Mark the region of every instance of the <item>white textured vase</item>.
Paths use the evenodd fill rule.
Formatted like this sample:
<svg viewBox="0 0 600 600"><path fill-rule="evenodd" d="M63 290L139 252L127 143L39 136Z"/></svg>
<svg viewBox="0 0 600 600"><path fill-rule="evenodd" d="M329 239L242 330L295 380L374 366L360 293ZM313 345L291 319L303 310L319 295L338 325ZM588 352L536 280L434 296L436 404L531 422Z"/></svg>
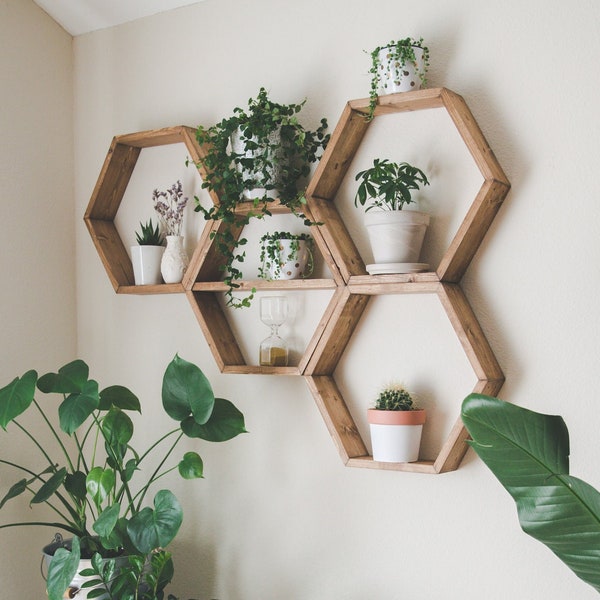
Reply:
<svg viewBox="0 0 600 600"><path fill-rule="evenodd" d="M165 249L163 246L143 245L131 246L131 255L135 285L153 285L162 283L161 272L161 261Z"/></svg>
<svg viewBox="0 0 600 600"><path fill-rule="evenodd" d="M424 75L423 49L418 47L413 47L417 67L411 62L404 64L394 61L391 57L391 52L390 48L386 47L379 50L379 60L380 82L378 88L379 95L419 90L421 86L421 75Z"/></svg>
<svg viewBox="0 0 600 600"><path fill-rule="evenodd" d="M182 281L185 272L189 263L189 259L183 245L183 236L166 236L167 244L161 262L161 271L163 279L165 283L178 283Z"/></svg>

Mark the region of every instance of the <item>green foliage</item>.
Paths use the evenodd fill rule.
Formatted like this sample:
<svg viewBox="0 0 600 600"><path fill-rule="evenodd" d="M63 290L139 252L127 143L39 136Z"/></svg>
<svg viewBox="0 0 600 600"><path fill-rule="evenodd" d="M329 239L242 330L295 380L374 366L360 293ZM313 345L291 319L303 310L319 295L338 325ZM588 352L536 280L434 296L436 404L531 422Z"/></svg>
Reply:
<svg viewBox="0 0 600 600"><path fill-rule="evenodd" d="M173 571L170 559L161 563L162 551L178 533L183 517L179 502L169 490L160 490L155 494L152 507L146 505L145 496L161 477L176 469L184 479L202 478L203 462L197 452L187 451L180 460L173 459L175 449L184 436L212 442L229 440L245 431L244 416L230 401L215 397L208 379L197 366L175 355L163 375L162 398L165 413L177 422L175 427L165 432L142 453L130 445L134 430L134 422L128 413L142 412L139 400L127 387L115 385L100 390L97 382L89 378L89 368L85 362L77 360L38 378L36 371L29 371L0 390L0 425L17 443L30 442L41 458L41 465L34 469L1 458L1 463L22 474L0 501L0 509L17 498L28 498L28 504L45 504L58 516L58 521L29 521L1 524L0 528L38 525L61 529L73 535L72 549L59 548L50 564L47 590L51 600L61 599L81 556L98 556L96 575L109 581L118 570L112 599L137 598L160 599L167 580L161 574ZM28 410L37 412L55 442L46 446L17 419ZM130 555L130 567L99 566L99 559L124 552ZM151 564L149 575L144 575L144 585L158 591L151 595L139 595L140 573L135 569ZM42 394L59 395L58 407L45 397L43 403L35 399L36 387ZM144 471L150 454L158 455L158 466ZM57 412L59 426L53 425L52 411ZM98 444L103 445L104 453L99 452Z"/></svg>
<svg viewBox="0 0 600 600"><path fill-rule="evenodd" d="M146 224L140 223L141 232L136 232L136 239L139 245L147 245L160 246L164 244L164 239L158 224L155 226L150 218Z"/></svg>
<svg viewBox="0 0 600 600"><path fill-rule="evenodd" d="M472 439L471 446L515 500L521 527L529 535L543 543L579 577L600 592L600 493L587 483L569 474L569 433L561 416L546 415L515 406L498 399L478 394L471 394L462 403L462 419Z"/></svg>
<svg viewBox="0 0 600 600"><path fill-rule="evenodd" d="M204 149L202 164L207 173L201 186L218 195L219 202L207 209L202 206L197 197L195 210L202 213L207 220L222 221L222 227L212 233L217 250L225 258L221 269L228 287L227 304L237 308L249 306L255 291L245 298L237 299L233 294L243 276L241 266L246 257L242 249L248 239L239 236L241 230L253 218L261 219L271 215L271 209L278 202L287 207L307 225L314 224L302 214L305 203L304 186L310 171L310 164L316 161L329 139L326 119L322 119L319 127L314 131L307 130L299 123L298 114L306 103L282 105L270 100L265 89L261 88L257 97L249 100L247 109L234 108L233 115L208 128L199 125L195 136ZM264 190L263 194L248 201L243 194L252 190ZM238 138L241 150L232 142L232 138Z"/></svg>
<svg viewBox="0 0 600 600"><path fill-rule="evenodd" d="M373 167L359 172L355 177L356 181L362 180L355 195L355 206L366 204L368 198L371 202L365 211L375 208L387 210L402 210L404 205L413 203L412 190L419 190L420 184L429 186L429 181L422 170L405 162L399 163L391 162L387 159L374 159Z"/></svg>
<svg viewBox="0 0 600 600"><path fill-rule="evenodd" d="M413 410L416 408L413 404L413 400L409 392L399 385L392 385L394 386L389 386L382 390L376 400L374 408L378 410L399 411L408 411Z"/></svg>
<svg viewBox="0 0 600 600"><path fill-rule="evenodd" d="M260 242L261 251L260 258L259 277L263 279L271 279L270 271L272 267L276 279L280 273L280 269L282 262L280 253L283 249L279 242L282 240L291 240L290 249L288 255L283 257L283 263L293 260L298 255L300 241L306 241L309 252L309 258L310 262L307 266L308 273L312 273L314 267L313 256L313 238L309 233L293 234L289 232L276 231L262 235Z"/></svg>
<svg viewBox="0 0 600 600"><path fill-rule="evenodd" d="M410 37L397 41L390 41L387 45L377 47L370 53L371 59L371 67L369 71L371 78L369 113L367 119L372 120L378 99L378 91L381 81L381 74L386 71L385 67L381 64L380 51L387 48L386 59L393 65L396 79L399 80L402 68L407 64L412 64L420 79L423 87L427 84L426 75L429 65L429 61L430 55L428 47L423 44L423 38L416 40ZM420 48L423 52L423 72L418 69L414 48Z"/></svg>

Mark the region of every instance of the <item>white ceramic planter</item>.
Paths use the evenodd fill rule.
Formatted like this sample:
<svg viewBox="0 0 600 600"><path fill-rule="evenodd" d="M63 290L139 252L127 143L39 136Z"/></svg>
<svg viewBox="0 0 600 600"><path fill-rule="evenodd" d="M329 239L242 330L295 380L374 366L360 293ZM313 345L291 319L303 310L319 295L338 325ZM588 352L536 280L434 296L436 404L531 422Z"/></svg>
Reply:
<svg viewBox="0 0 600 600"><path fill-rule="evenodd" d="M263 265L263 271L266 271L270 280L288 280L297 279L310 276L312 269L312 257L310 248L305 240L298 240L297 242L287 239L282 239L277 241L279 242L279 259L278 264L270 262ZM292 247L296 242L298 245L297 251L293 252Z"/></svg>
<svg viewBox="0 0 600 600"><path fill-rule="evenodd" d="M401 64L391 59L390 49L386 47L379 50L379 68L380 82L378 88L378 94L380 95L419 90L421 87L421 81L420 74L424 74L423 48L413 47L415 55L417 68L410 62L406 64Z"/></svg>
<svg viewBox="0 0 600 600"><path fill-rule="evenodd" d="M410 210L402 210L398 211L370 211L365 214L365 222L368 232L375 263L418 263L424 238L430 219L429 214Z"/></svg>
<svg viewBox="0 0 600 600"><path fill-rule="evenodd" d="M161 261L165 248L162 246L140 245L131 246L131 255L135 285L153 285L162 283L161 270Z"/></svg>
<svg viewBox="0 0 600 600"><path fill-rule="evenodd" d="M423 425L426 419L426 411L422 409L410 411L391 411L368 409L368 418L371 436L373 460L380 462L414 462L418 460Z"/></svg>

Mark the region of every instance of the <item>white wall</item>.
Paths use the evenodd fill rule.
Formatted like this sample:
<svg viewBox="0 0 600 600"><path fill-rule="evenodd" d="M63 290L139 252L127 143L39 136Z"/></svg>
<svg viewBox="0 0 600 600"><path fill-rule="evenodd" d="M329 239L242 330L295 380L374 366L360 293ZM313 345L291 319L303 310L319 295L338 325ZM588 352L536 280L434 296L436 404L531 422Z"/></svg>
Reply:
<svg viewBox="0 0 600 600"><path fill-rule="evenodd" d="M182 597L237 599L422 599L591 598L596 596L541 546L520 533L512 501L470 452L459 471L438 477L344 468L302 378L221 375L184 296L116 296L81 220L111 140L117 134L178 124L211 124L266 86L277 101L292 102L308 96L307 115L312 126L324 114L333 128L346 101L368 94L368 57L362 52L393 38L423 35L432 51L430 86L446 86L463 95L514 186L462 284L508 379L501 396L530 408L563 414L572 432L573 472L596 484L598 414L593 385L600 336L596 305L598 291L598 186L594 171L598 160L596 90L600 44L596 32L600 8L591 0L567 6L555 0L498 3L382 0L367 5L356 0L285 2L273 0L207 0L196 5L75 39L75 170L78 348L102 383L123 383L138 392L155 422L144 428L145 439L163 425L158 407L161 372L176 352L202 366L219 394L233 400L244 411L250 433L225 445L202 448L207 478L196 485L169 482L185 503L186 526L174 549L177 573L172 592ZM359 421L368 400L355 393L356 387L375 388L383 376L419 382L434 407L435 432L427 443L431 446L456 415L463 395L474 383L435 303L398 300L406 314L415 311L423 323L404 336L419 361L390 360L406 346L384 332L379 351L390 373L371 371L376 365L362 349L385 314L393 312L395 299L381 298L366 317L337 374ZM433 202L463 202L463 184L471 189L472 175L452 179L445 162L430 165L440 174ZM436 155L437 116L403 150L426 162ZM151 189L177 178L184 171L164 169L138 199L141 220L147 218ZM445 130L439 161L453 155L452 133ZM254 317L246 326L257 337L263 328ZM395 324L393 331L404 334L413 322ZM435 340L431 352L422 339Z"/></svg>
<svg viewBox="0 0 600 600"><path fill-rule="evenodd" d="M0 80L2 87L0 117L0 200L2 212L2 250L0 254L0 273L3 281L0 299L0 336L3 346L0 374L1 386L33 367L42 373L57 367L72 359L76 351L74 218L73 213L73 93L72 38L30 0L3 0L0 4L0 35L3 50L0 54ZM0 529L0 544L4 549L0 566L0 579L3 597L43 598L43 581L37 575L38 549L53 538L54 530L32 527L27 529ZM3 459L23 458L26 446L22 439L0 436L0 454ZM9 503L2 512L1 523L34 519L29 508ZM1 496L23 475L3 468L0 472ZM33 549L34 559L22 558Z"/></svg>

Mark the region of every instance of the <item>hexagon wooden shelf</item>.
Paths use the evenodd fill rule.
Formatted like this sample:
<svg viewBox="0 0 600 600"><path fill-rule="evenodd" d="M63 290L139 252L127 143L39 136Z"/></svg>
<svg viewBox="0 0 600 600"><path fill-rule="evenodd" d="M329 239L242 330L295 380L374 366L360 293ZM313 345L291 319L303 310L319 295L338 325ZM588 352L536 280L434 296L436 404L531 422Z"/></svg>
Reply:
<svg viewBox="0 0 600 600"><path fill-rule="evenodd" d="M141 286L135 286L131 260L115 226L114 221L128 184L140 154L143 148L180 143L184 143L194 163L199 164L204 152L195 140L195 130L184 125L123 135L114 137L84 216L84 220L113 287L117 293L153 294L160 293L181 293L185 291L181 284L168 284ZM201 177L204 172L199 168Z"/></svg>
<svg viewBox="0 0 600 600"><path fill-rule="evenodd" d="M340 296L335 315L324 332L319 346L305 372L305 378L345 464L351 466L431 473L440 473L456 469L467 449L465 442L467 435L459 417L435 460L410 463L379 463L372 460L332 375L371 297L376 295L397 294L436 294L459 340L467 358L478 380L473 391L493 395L498 393L504 381L504 376L468 302L458 284L435 282L407 282L393 276L365 277L347 286Z"/></svg>
<svg viewBox="0 0 600 600"><path fill-rule="evenodd" d="M306 217L323 225L312 228L316 244L332 274L332 279L269 282L261 280L240 282L240 291L300 290L331 289L333 294L298 365L289 367L263 367L247 365L219 301L219 296L227 289L221 278L222 257L212 243L211 233L224 225L218 222L207 222L182 283L174 285L134 286L131 263L113 222L141 149L147 147L181 142L185 144L202 177L205 173L202 165L203 149L197 145L194 129L182 126L115 137L109 151L85 215L84 219L113 286L118 293L160 293L185 292L221 371L228 373L253 373L304 376L345 465L426 473L440 473L456 469L467 449L465 430L459 417L435 460L412 463L380 463L372 460L333 377L333 373L370 298L375 295L416 293L437 295L478 379L474 391L493 395L498 393L504 381L502 372L466 298L458 285L509 190L510 184L462 97L444 87L379 97L374 117L433 108L446 110L483 177L483 183L453 239L434 271L424 273L368 276L364 263L333 202L340 186L370 124L367 118L369 99L354 100L347 103L330 141L308 187ZM286 208L273 205L273 212L287 212ZM219 203L218 197L211 193L212 202Z"/></svg>
<svg viewBox="0 0 600 600"><path fill-rule="evenodd" d="M447 111L483 177L484 181L474 201L436 270L437 278L442 281L458 282L462 277L508 192L510 185L487 142L462 97L444 87L389 95L380 97L375 113L375 117L425 109L443 108ZM338 189L371 122L366 119L369 103L369 98L348 102L344 110L307 191L308 206L314 220L326 223L323 233L333 258L346 282L354 275L366 275L365 265L333 204ZM429 280L431 276L424 274L420 279Z"/></svg>

